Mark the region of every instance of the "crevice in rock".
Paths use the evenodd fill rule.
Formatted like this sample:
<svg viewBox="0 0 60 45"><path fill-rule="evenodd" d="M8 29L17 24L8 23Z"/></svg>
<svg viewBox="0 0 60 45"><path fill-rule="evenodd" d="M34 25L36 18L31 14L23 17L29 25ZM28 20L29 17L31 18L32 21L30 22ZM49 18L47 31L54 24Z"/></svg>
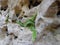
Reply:
<svg viewBox="0 0 60 45"><path fill-rule="evenodd" d="M41 0L29 0L30 5L29 3L29 9L30 9L37 6L41 3Z"/></svg>

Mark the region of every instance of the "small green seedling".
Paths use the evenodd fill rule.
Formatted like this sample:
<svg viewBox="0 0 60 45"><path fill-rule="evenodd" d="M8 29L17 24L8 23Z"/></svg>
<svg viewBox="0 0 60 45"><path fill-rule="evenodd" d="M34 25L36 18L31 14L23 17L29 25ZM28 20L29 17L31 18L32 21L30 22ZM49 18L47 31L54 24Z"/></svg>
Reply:
<svg viewBox="0 0 60 45"><path fill-rule="evenodd" d="M27 22L23 23L21 21L17 21L18 24L23 27L27 27L33 32L32 37L33 42L36 38L36 34L37 36L35 26L35 21L36 15L33 16L29 19L25 21Z"/></svg>

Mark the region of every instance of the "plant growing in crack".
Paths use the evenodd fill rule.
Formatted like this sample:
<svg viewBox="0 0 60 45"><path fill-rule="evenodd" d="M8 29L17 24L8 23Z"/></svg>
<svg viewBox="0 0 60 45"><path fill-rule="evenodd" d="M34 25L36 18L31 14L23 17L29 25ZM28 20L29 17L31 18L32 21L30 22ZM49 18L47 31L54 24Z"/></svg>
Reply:
<svg viewBox="0 0 60 45"><path fill-rule="evenodd" d="M32 36L32 40L35 41L37 33L36 35L35 23L35 21L36 15L34 15L29 19L27 19L25 23L21 23L23 22L17 20L16 23L23 27L27 27L33 32Z"/></svg>

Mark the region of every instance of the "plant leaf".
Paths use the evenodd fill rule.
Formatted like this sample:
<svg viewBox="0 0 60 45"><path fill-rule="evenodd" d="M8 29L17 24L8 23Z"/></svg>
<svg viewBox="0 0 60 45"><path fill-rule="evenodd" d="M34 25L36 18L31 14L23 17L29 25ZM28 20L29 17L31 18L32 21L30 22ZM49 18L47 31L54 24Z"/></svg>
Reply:
<svg viewBox="0 0 60 45"><path fill-rule="evenodd" d="M24 27L24 24L20 21L16 21L16 23L23 27Z"/></svg>
<svg viewBox="0 0 60 45"><path fill-rule="evenodd" d="M35 27L31 27L33 26L29 27L32 32L33 32L32 36L32 40L35 41L36 37L37 36Z"/></svg>

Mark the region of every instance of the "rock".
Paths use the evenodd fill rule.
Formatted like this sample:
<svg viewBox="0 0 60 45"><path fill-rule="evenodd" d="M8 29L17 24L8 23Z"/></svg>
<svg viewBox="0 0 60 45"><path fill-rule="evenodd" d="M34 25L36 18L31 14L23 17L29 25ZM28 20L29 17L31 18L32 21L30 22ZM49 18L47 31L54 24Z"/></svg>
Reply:
<svg viewBox="0 0 60 45"><path fill-rule="evenodd" d="M28 45L32 44L32 32L27 28L21 27L20 28L18 24L10 23L9 22L7 26L8 28L8 34L10 34L14 36L14 37L17 36L17 37L12 39L12 41L13 45L21 45L19 44L24 45L26 45L24 44ZM12 33L14 34L11 34Z"/></svg>

